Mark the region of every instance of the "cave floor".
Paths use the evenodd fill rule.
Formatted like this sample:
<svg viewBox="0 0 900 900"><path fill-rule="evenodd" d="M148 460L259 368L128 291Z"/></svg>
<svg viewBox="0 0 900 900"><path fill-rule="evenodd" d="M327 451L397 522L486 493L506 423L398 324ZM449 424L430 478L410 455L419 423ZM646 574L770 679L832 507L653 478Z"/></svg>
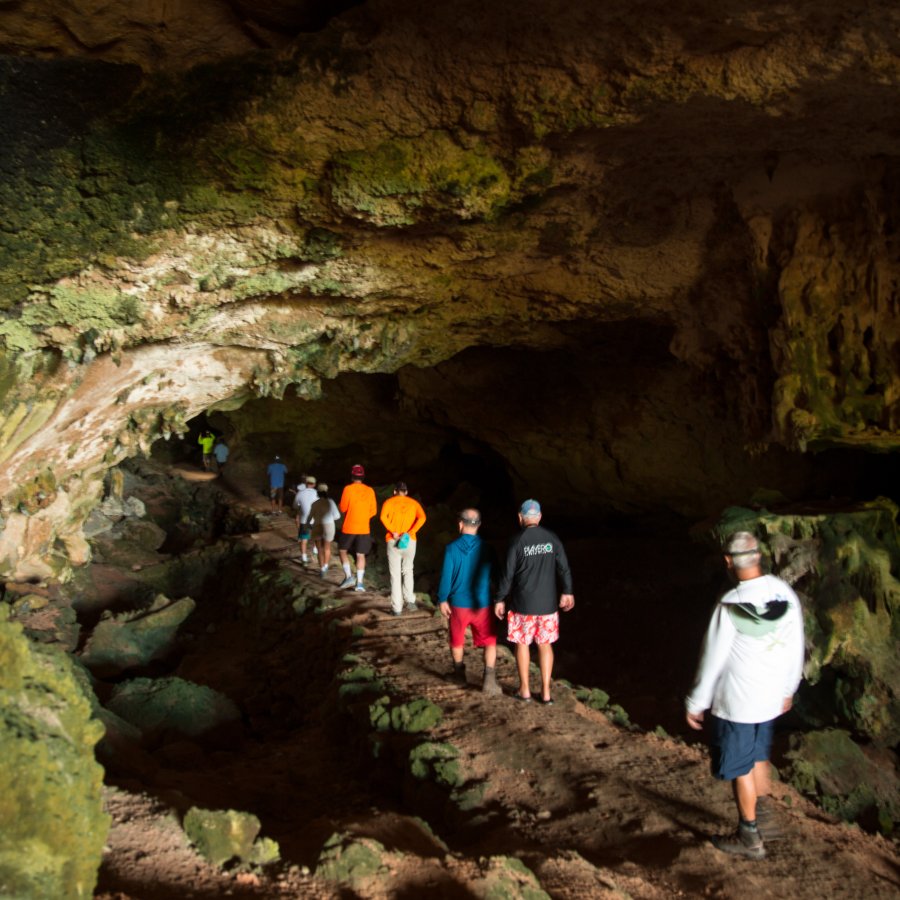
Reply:
<svg viewBox="0 0 900 900"><path fill-rule="evenodd" d="M327 599L326 611L301 617L296 624L251 628L238 621L221 621L180 664L178 675L208 684L232 697L245 712L248 737L214 751L171 747L142 778L111 778L105 794L113 820L96 895L103 900L166 900L178 897L486 897L496 857L517 857L536 875L543 889L553 898L710 896L735 897L749 893L778 898L896 897L900 880L896 844L835 821L787 786L776 786L783 837L770 843L765 861L734 860L712 847L707 837L731 828L734 811L728 787L710 778L705 747L663 734L619 727L576 700L572 689L557 683L553 707L514 700L515 668L511 653L501 648L497 671L506 696L490 698L480 692L481 662L468 646L468 683L464 688L445 679L449 662L443 619L427 608L392 618L383 592L338 592L339 565L328 583L294 560L293 519L264 516L254 543ZM403 698L425 697L442 708L443 717L428 739L455 746L472 803L449 803L446 794L418 790L409 775L367 755L365 739L353 738L336 707L334 690L335 634ZM190 847L177 822L190 805L254 812L262 822L262 834L280 842L282 862L262 869L220 871L207 864ZM379 870L342 884L315 876L316 861L323 845L333 833L378 840L384 847ZM237 492L262 513L266 500L249 492ZM520 892L501 896L529 896L524 880Z"/></svg>

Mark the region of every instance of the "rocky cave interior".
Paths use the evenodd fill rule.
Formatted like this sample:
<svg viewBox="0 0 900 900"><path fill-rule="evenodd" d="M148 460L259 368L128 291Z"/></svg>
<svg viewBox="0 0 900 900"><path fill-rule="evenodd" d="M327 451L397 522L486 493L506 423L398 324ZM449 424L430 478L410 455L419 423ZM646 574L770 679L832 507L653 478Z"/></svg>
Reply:
<svg viewBox="0 0 900 900"><path fill-rule="evenodd" d="M401 478L429 512L416 564L417 590L432 595L458 509L475 504L484 512L483 537L502 549L522 499L537 496L572 559L578 605L558 650L557 670L587 704L608 691L618 725L686 738L681 710L711 603L726 584L718 548L726 531L746 526L764 539L769 567L795 583L805 603L809 662L797 709L783 721L778 750L788 778L831 813L887 837L900 821L896 748L900 739L898 476L900 441L900 138L895 115L900 68L900 13L889 3L764 5L730 0L712 18L706 4L450 3L430 12L404 0L141 3L125 20L89 3L27 0L0 5L0 108L8 128L0 152L0 340L0 573L5 580L0 636L3 747L8 748L0 823L17 822L0 844L0 885L25 885L18 896L90 896L96 879L107 897L177 897L170 886L133 882L100 859L105 831L99 780L124 791L149 792L183 816L191 806L252 810L278 838L283 860L313 866L328 834L323 822L366 807L388 816L434 809L434 797L412 804L392 779L332 771L334 744L347 739L363 773L371 760L329 713L352 645L327 625L337 602L284 575L292 543L266 516L265 465L279 453L295 481L310 471L337 497L353 463L363 462L381 500ZM129 721L119 692L134 681L175 677L213 688L242 711L241 736L227 716L203 737ZM178 618L150 656L112 663L98 627L159 621ZM202 426L224 437L232 451L225 476L204 481L196 439ZM508 853L484 816L457 830L455 851ZM72 744L48 761L23 730L45 734L62 715ZM79 784L59 839L59 768ZM289 889L326 897L334 888L295 873ZM302 826L272 800L279 790L306 809ZM495 896L477 879L451 896ZM247 896L274 896L274 882L246 883ZM263 860L246 851L241 872L255 878ZM25 788L21 774L43 765L52 773ZM385 590L385 561L375 555L375 585ZM354 786L336 802L341 777Z"/></svg>

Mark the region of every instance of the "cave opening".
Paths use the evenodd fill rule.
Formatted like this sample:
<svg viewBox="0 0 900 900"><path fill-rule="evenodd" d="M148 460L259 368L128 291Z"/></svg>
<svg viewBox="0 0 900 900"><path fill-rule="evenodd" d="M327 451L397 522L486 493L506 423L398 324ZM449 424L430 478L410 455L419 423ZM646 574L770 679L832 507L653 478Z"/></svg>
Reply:
<svg viewBox="0 0 900 900"><path fill-rule="evenodd" d="M455 535L455 514L464 506L477 506L484 516L482 535L501 554L516 527L515 510L525 497L538 497L545 510L544 523L559 534L569 551L576 582L577 610L559 645L557 673L578 683L602 684L615 693L643 726L682 731L680 699L692 676L709 606L728 586L715 545L699 537L724 507L816 510L898 495L893 457L842 448L794 454L779 448L752 452L731 442L735 421L722 384L700 378L672 357L669 325L578 323L557 329L553 349L513 346L472 347L435 366L380 374L345 373L323 383L319 399L309 399L290 387L281 398L254 399L231 411L210 411L194 419L183 438L155 445L156 459L197 464L199 430L208 425L231 449L226 480L262 497L266 492L265 468L276 453L288 464L288 493L307 473L326 483L337 500L352 465L362 461L382 503L395 481L404 480L429 514L416 563L416 589L435 592L444 547Z"/></svg>

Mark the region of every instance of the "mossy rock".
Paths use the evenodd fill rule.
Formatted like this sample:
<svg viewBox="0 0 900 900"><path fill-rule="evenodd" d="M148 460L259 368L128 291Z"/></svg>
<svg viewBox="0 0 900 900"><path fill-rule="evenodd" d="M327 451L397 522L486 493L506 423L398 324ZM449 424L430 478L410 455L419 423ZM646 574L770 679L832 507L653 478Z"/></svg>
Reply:
<svg viewBox="0 0 900 900"><path fill-rule="evenodd" d="M107 705L110 710L139 729L145 737L155 738L165 735L177 735L187 737L197 737L240 722L240 713L237 707L229 698L206 686L196 684L177 677L167 677L159 679L139 678L130 680L116 686Z"/></svg>
<svg viewBox="0 0 900 900"><path fill-rule="evenodd" d="M435 727L441 722L443 713L440 707L425 698L418 698L407 703L395 706L391 709L391 725L394 731L409 733L418 733L429 730Z"/></svg>
<svg viewBox="0 0 900 900"><path fill-rule="evenodd" d="M592 709L600 711L608 708L610 699L608 693L598 688L593 688L579 687L575 693L576 699Z"/></svg>
<svg viewBox="0 0 900 900"><path fill-rule="evenodd" d="M464 782L458 761L459 750L451 744L427 742L417 746L410 751L409 758L409 768L412 775L416 778L422 780L431 780L444 787L451 788L459 788Z"/></svg>
<svg viewBox="0 0 900 900"><path fill-rule="evenodd" d="M817 798L828 812L847 821L854 821L889 834L900 824L900 780L890 751L867 750L855 743L847 731L836 729L824 729L791 738L791 748L786 755L791 764L787 771L787 780L803 793Z"/></svg>
<svg viewBox="0 0 900 900"><path fill-rule="evenodd" d="M485 900L549 900L550 895L541 888L540 883L534 873L518 859L511 857L493 857L489 859L483 887L477 890L477 895Z"/></svg>
<svg viewBox="0 0 900 900"><path fill-rule="evenodd" d="M0 775L0 896L13 900L91 898L110 821L102 807L102 769L94 757L94 747L104 731L100 723L91 718L91 707L73 674L70 660L58 650L30 645L19 626L5 621L5 612L0 612Z"/></svg>
<svg viewBox="0 0 900 900"><path fill-rule="evenodd" d="M900 666L896 649L900 638L900 581L895 575L900 569L900 536L897 523L898 506L890 500L881 498L849 508L815 515L767 512L736 507L725 510L711 536L720 545L733 531L746 530L757 535L773 572L794 587L803 605L807 650L804 685L797 706L799 716L815 711L807 723L817 727L824 723L843 725L883 747L895 746L900 738Z"/></svg>
<svg viewBox="0 0 900 900"><path fill-rule="evenodd" d="M280 851L277 843L269 838L257 839L261 826L260 820L253 814L231 810L209 810L193 807L185 815L183 825L186 835L202 856L212 864L220 867L233 860L246 864L264 865L279 860Z"/></svg>
<svg viewBox="0 0 900 900"><path fill-rule="evenodd" d="M163 595L158 595L149 609L125 613L101 620L96 626L82 653L81 660L89 669L102 677L114 676L131 668L144 666L154 660L164 658L173 648L178 629L195 608L195 601L189 598L171 601Z"/></svg>
<svg viewBox="0 0 900 900"><path fill-rule="evenodd" d="M315 872L316 876L331 881L346 882L353 884L367 878L377 875L384 870L383 858L386 851L382 844L372 838L359 838L335 833L326 842L319 856Z"/></svg>

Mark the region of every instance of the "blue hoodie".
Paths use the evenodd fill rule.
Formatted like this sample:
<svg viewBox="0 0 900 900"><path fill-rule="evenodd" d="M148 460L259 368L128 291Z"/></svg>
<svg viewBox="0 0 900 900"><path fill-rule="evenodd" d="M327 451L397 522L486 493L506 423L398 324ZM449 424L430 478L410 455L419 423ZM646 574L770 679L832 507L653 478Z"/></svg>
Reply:
<svg viewBox="0 0 900 900"><path fill-rule="evenodd" d="M449 602L452 607L474 609L480 609L490 605L490 582L494 561L494 551L477 535L463 534L446 547L438 593L438 602Z"/></svg>

